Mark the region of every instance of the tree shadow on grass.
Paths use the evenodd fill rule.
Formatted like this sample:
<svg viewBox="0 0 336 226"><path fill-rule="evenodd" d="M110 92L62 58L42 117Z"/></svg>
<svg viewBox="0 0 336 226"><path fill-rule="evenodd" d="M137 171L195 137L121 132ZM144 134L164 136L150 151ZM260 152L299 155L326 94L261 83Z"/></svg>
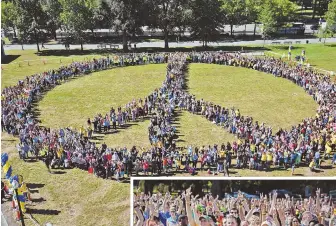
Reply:
<svg viewBox="0 0 336 226"><path fill-rule="evenodd" d="M100 50L96 49L90 50L84 50L82 51L78 49L74 49L72 50L45 50L35 53L36 55L41 56L61 56L65 57L73 55L98 55L102 54L102 55L106 54L110 54L114 52L112 51L107 49L105 50Z"/></svg>
<svg viewBox="0 0 336 226"><path fill-rule="evenodd" d="M1 64L8 64L12 62L21 56L22 55L6 55L5 57L1 57Z"/></svg>

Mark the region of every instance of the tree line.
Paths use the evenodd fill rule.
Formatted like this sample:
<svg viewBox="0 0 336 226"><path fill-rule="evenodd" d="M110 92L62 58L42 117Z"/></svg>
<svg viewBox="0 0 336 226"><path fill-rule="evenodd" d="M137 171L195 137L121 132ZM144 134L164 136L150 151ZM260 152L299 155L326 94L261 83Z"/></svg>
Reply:
<svg viewBox="0 0 336 226"><path fill-rule="evenodd" d="M305 4L314 6L314 11L323 12L327 11L326 5L332 4L330 0L299 0L295 1L285 0L6 0L1 2L2 6L2 29L14 31L14 35L21 43L25 43L29 40L34 40L40 52L39 45L42 39L51 38L56 39L56 30L60 29L68 34L71 39L80 43L83 50L83 44L89 35L94 34L94 29L107 28L122 34L123 49L127 50L127 44L129 39L137 35L141 35L143 26L148 26L149 29L160 29L163 33L166 49L169 48L169 37L182 35L187 29L191 32L191 37L202 41L205 47L209 41L217 41L224 24L229 24L231 33L233 36L233 26L249 23L255 23L254 36L259 22L261 25L261 32L264 37L274 34L277 28L295 19L297 10ZM334 5L336 0L332 0ZM88 29L91 33L86 32Z"/></svg>
<svg viewBox="0 0 336 226"><path fill-rule="evenodd" d="M198 194L202 196L209 192L215 196L218 195L223 198L225 193L231 194L239 190L247 193L254 194L262 193L267 194L272 190L277 189L285 189L292 192L294 194L299 194L304 195L304 193L306 186L310 186L314 190L319 187L323 193L328 193L336 188L336 184L326 180L313 180L308 181L296 180L279 181L277 182L273 180L240 180L242 181L230 180L223 181L217 180L213 181L209 180L164 180L160 181L154 180L142 180L140 181L134 180L134 192L143 192L146 194L159 192L163 194L167 192L179 194L180 193L191 187L193 194Z"/></svg>

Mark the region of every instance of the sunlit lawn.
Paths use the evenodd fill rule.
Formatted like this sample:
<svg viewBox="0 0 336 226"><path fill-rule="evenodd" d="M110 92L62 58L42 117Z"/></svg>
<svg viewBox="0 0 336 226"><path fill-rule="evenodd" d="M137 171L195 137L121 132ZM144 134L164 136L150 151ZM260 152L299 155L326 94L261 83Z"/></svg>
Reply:
<svg viewBox="0 0 336 226"><path fill-rule="evenodd" d="M241 114L247 116L252 116L256 121L263 122L273 127L275 132L279 127L288 128L301 122L303 118L314 116L317 108L317 105L309 95L305 93L303 89L288 80L280 78L276 78L271 75L248 69L216 65L202 64L190 64L190 80L189 85L190 89L190 93L195 94L198 99L203 99L228 108L234 107L240 109Z"/></svg>
<svg viewBox="0 0 336 226"><path fill-rule="evenodd" d="M308 61L311 65L311 66L331 71L334 71L335 76L336 74L336 43L326 43L326 45L322 44L293 44L292 55L293 59L296 56L301 56L302 50L305 50ZM287 60L288 52L288 45L273 45L271 46L267 46L267 48L269 48L274 52L281 54L279 55L275 55L278 57L284 55Z"/></svg>

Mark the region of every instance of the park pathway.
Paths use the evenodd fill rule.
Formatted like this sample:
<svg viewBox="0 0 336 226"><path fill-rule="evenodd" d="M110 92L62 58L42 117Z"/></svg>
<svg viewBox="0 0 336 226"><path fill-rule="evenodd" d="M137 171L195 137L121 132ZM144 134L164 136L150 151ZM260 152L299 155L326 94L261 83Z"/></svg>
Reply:
<svg viewBox="0 0 336 226"><path fill-rule="evenodd" d="M216 47L221 46L229 46L252 45L261 45L265 42L262 40L256 40L252 41L220 42L209 42L208 46ZM187 42L180 42L178 43L174 42L170 42L169 45L170 48L196 47L202 46L202 42L196 41L189 41ZM290 41L294 43L297 41L301 41L301 43L305 43L307 40L311 43L319 43L318 37L313 39L288 39L267 40L265 44L272 44L272 42L286 42ZM164 41L159 41L157 42L147 42L137 43L137 48L164 48ZM65 48L64 44L45 44L45 49L61 50ZM10 50L21 50L23 46L15 44L16 45L5 45L5 51ZM84 49L98 49L97 44L84 44ZM23 49L36 49L36 44L25 44ZM336 42L336 38L328 38L325 43L331 43ZM80 49L80 45L75 45L70 45L70 49ZM120 43L119 47L121 48L122 46Z"/></svg>

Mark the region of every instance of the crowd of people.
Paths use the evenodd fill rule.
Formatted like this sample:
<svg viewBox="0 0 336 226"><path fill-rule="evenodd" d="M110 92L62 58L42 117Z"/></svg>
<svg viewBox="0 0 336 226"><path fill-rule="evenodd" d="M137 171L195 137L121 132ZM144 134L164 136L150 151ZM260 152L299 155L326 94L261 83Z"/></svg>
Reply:
<svg viewBox="0 0 336 226"><path fill-rule="evenodd" d="M273 166L291 167L293 173L295 166L308 165L312 172L319 168L323 159L332 159L332 163L336 163L335 144L336 146L335 95L336 87L329 76L315 72L300 65L295 66L271 57L258 58L235 53L209 52L195 52L191 53L149 54L115 56L83 62L77 62L59 69L27 77L15 86L5 88L2 93L2 131L19 136L20 142L18 149L21 158L26 159L29 153L36 158L43 157L47 166L79 167L102 177L107 178L115 176L117 180L125 174L162 174L172 170L188 172L194 174L199 170L206 170L210 173L223 173L228 175L230 167L266 170ZM272 74L277 77L287 78L303 88L319 105L316 116L304 119L301 123L288 130L281 129L274 131L270 126L254 121L252 117L241 115L239 109L229 109L202 99L198 100L185 89L188 66L189 62L200 63L209 63L244 67ZM43 93L73 76L78 76L113 67L143 64L148 63L167 63L167 71L165 80L160 88L155 90L147 97L131 101L124 106L115 107L105 114L100 114L88 119L86 128L82 127L78 130L67 128L55 130L39 126L32 113L32 102ZM237 141L199 147L189 146L186 151L176 146L176 129L172 123L176 109L184 110L201 115L214 124L237 136ZM98 147L95 143L90 141L94 133L102 133L122 127L130 121L134 121L147 116L151 117L148 132L150 148L142 148L138 147L113 149L108 147L105 143ZM236 158L236 165L231 163Z"/></svg>
<svg viewBox="0 0 336 226"><path fill-rule="evenodd" d="M237 197L228 196L222 199L218 197L214 197L210 194L200 197L191 193L191 187L182 193L173 196L168 192L164 195L160 193L152 194L136 193L133 197L133 225L140 226L213 226L217 225L224 226L296 226L332 226L336 225L336 204L331 197L326 196L322 197L320 189L317 189L316 196L295 199L287 195L283 198L279 197L276 191L267 195L261 194L259 198L246 198L243 193L239 191Z"/></svg>

